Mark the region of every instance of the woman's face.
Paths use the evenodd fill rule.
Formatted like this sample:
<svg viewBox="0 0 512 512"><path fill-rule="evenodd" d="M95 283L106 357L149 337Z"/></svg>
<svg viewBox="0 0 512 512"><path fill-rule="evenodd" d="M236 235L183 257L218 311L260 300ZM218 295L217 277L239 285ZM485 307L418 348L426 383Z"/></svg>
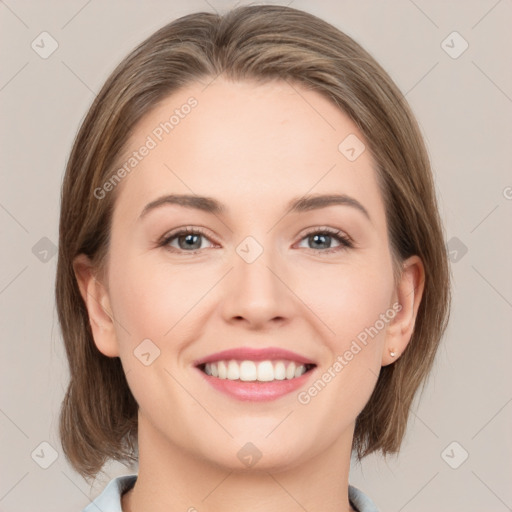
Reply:
<svg viewBox="0 0 512 512"><path fill-rule="evenodd" d="M384 205L377 183L372 158L356 125L319 93L282 82L231 82L218 78L208 85L196 83L167 98L138 124L122 164L127 163L119 184L103 187L99 197L118 187L112 226L105 288L109 292L101 300L114 319L113 328L94 332L96 345L106 355L120 357L131 389L139 405L139 430L161 450L177 450L234 469L256 463L262 468L292 467L334 446L350 446L355 420L371 395L382 364L389 364L390 328L399 309L393 281ZM312 199L335 195L343 198L331 202ZM189 196L180 204L171 198ZM207 359L209 367L196 366Z"/></svg>

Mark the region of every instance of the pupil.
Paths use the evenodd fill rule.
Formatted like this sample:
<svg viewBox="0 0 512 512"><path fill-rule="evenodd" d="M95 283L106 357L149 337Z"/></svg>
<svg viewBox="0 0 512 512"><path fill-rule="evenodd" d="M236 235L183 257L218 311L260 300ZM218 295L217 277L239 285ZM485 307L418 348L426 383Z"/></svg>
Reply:
<svg viewBox="0 0 512 512"><path fill-rule="evenodd" d="M193 234L189 234L184 237L186 241L186 245L189 249L194 244L194 240L193 242L192 239L197 239L199 238L199 235ZM197 240L196 241L197 244ZM196 248L195 246L194 248ZM190 242L192 243L189 243Z"/></svg>
<svg viewBox="0 0 512 512"><path fill-rule="evenodd" d="M317 235L313 235L313 238L316 243L319 239L324 239L323 245L321 241L320 244L328 248L328 244L329 245L325 240L329 240L330 238L331 237L327 235L315 234Z"/></svg>

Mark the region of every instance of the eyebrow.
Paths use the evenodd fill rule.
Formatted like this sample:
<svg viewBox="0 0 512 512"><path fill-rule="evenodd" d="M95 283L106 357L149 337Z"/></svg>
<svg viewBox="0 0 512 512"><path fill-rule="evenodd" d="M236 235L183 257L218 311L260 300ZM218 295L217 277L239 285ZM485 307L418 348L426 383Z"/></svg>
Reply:
<svg viewBox="0 0 512 512"><path fill-rule="evenodd" d="M226 207L214 198L195 195L179 194L172 194L163 196L147 204L142 211L138 219L140 219L153 210L164 205L176 205L191 209L195 209L216 215L221 215L227 211ZM299 213L323 208L335 205L339 205L352 207L360 211L371 223L372 221L367 210L359 201L352 197L345 194L330 194L326 195L310 195L292 199L287 206L288 213Z"/></svg>

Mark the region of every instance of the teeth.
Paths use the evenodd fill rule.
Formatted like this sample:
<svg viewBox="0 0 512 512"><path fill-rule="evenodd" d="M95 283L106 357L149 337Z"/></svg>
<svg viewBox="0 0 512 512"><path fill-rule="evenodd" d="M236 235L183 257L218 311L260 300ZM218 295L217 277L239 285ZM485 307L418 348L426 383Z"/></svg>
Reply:
<svg viewBox="0 0 512 512"><path fill-rule="evenodd" d="M232 380L238 380L240 377L240 368L236 361L229 361L227 369L227 379Z"/></svg>
<svg viewBox="0 0 512 512"><path fill-rule="evenodd" d="M266 382L274 380L274 371L273 366L271 361L263 361L258 364L257 371L257 380L260 381Z"/></svg>
<svg viewBox="0 0 512 512"><path fill-rule="evenodd" d="M274 366L274 378L277 380L284 380L286 377L286 368L283 362L279 360Z"/></svg>
<svg viewBox="0 0 512 512"><path fill-rule="evenodd" d="M243 361L240 365L239 370L240 380L245 381L254 381L260 378L261 369L257 367L255 363L251 361ZM236 362L232 361L232 363L236 365Z"/></svg>
<svg viewBox="0 0 512 512"><path fill-rule="evenodd" d="M212 365L218 367L218 377L222 379L226 379L227 377L227 369L226 365L224 361L221 361L216 365L213 363L210 364L210 368ZM213 376L213 371L211 373Z"/></svg>
<svg viewBox="0 0 512 512"><path fill-rule="evenodd" d="M306 365L296 363L292 361L273 361L267 360L258 362L247 360L242 361L230 360L228 361L220 361L212 363L206 363L204 367L204 372L208 375L222 379L248 381L252 381L269 382L275 380L293 379L302 375L306 372Z"/></svg>
<svg viewBox="0 0 512 512"><path fill-rule="evenodd" d="M292 363L287 367L286 372L286 377L287 379L291 379L294 378L296 368L294 363Z"/></svg>

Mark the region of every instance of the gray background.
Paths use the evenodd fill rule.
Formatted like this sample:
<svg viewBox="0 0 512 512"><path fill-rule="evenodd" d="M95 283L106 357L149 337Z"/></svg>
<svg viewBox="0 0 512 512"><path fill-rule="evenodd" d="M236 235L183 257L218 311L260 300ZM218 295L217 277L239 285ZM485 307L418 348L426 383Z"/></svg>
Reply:
<svg viewBox="0 0 512 512"><path fill-rule="evenodd" d="M431 154L454 280L452 315L431 379L413 411L400 456L387 461L373 455L351 469L351 483L367 492L384 511L511 511L512 441L510 430L512 415L511 356L512 260L511 225L512 195L511 155L512 99L511 36L512 0L453 1L425 0L310 2L295 0L289 5L315 13L351 35L376 57L404 92L418 118ZM58 239L59 192L65 164L78 125L95 95L114 66L138 43L170 20L194 11L224 11L236 2L208 1L72 1L34 2L9 0L0 2L2 43L0 76L1 140L2 148L0 202L1 252L0 280L1 350L1 383L0 410L1 442L0 507L1 511L79 511L102 490L108 479L98 480L92 488L66 464L57 435L57 417L68 374L54 304L55 255L51 252ZM59 43L55 52L45 59L30 46L34 40L39 52L51 49L49 36L38 36L45 30ZM110 477L134 471L115 464L108 467ZM466 40L470 47L456 58Z"/></svg>

